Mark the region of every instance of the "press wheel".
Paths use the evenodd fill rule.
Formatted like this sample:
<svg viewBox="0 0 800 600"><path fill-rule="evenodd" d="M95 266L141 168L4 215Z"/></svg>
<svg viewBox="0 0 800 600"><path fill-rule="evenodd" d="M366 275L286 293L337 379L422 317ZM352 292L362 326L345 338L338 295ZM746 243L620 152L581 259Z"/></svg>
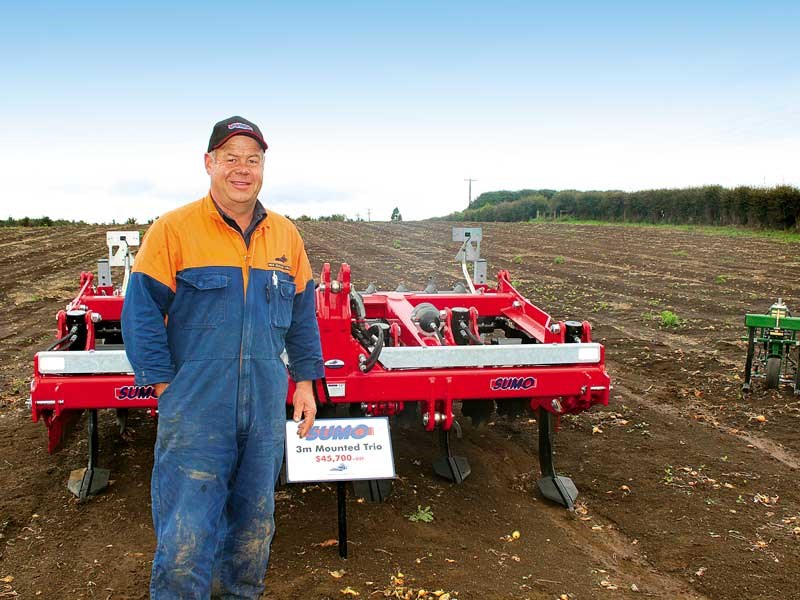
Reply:
<svg viewBox="0 0 800 600"><path fill-rule="evenodd" d="M766 387L769 389L777 389L780 383L781 357L771 357L767 359L766 372Z"/></svg>

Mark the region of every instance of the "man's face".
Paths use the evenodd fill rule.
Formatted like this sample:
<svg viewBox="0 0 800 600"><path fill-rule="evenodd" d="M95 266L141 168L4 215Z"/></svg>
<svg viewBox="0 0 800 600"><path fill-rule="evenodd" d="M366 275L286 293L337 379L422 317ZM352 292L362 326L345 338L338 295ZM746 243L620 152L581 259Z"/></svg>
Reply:
<svg viewBox="0 0 800 600"><path fill-rule="evenodd" d="M212 197L221 207L230 209L241 208L255 202L262 186L264 163L264 154L257 140L245 135L236 135L217 148L214 157L209 154L205 154L205 166L211 180Z"/></svg>

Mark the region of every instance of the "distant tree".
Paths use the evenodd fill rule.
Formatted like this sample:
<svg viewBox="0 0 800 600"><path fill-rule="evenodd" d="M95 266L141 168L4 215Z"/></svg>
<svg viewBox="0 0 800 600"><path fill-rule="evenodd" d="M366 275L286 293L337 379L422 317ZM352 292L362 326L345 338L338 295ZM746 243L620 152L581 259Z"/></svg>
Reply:
<svg viewBox="0 0 800 600"><path fill-rule="evenodd" d="M392 212L391 217L391 221L394 222L402 222L402 217L398 207L395 207Z"/></svg>
<svg viewBox="0 0 800 600"><path fill-rule="evenodd" d="M135 217L129 217L125 222L126 225L136 225L137 223L137 221Z"/></svg>

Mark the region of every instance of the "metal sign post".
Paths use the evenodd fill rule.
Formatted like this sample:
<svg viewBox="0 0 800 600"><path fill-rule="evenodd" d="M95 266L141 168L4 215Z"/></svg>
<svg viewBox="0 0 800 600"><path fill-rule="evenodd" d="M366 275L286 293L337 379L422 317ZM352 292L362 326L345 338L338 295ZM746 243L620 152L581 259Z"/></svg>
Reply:
<svg viewBox="0 0 800 600"><path fill-rule="evenodd" d="M347 492L346 489L346 483L339 481L337 485L338 533L338 545L340 558L348 558L347 539L346 501Z"/></svg>
<svg viewBox="0 0 800 600"><path fill-rule="evenodd" d="M388 420L387 416L345 419L317 419L304 439L297 436L298 424L291 420L286 423L286 470L288 483L333 481L337 482L337 513L339 545L339 556L347 559L347 520L346 516L347 482L366 480L394 479L395 471Z"/></svg>

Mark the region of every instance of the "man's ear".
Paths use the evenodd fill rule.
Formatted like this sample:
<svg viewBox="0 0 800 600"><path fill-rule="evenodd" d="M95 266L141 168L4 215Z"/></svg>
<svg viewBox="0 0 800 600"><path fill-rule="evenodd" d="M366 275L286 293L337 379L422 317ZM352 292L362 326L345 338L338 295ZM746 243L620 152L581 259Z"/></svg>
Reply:
<svg viewBox="0 0 800 600"><path fill-rule="evenodd" d="M206 153L204 156L204 160L206 172L210 175L211 174L211 170L214 160L210 153Z"/></svg>

